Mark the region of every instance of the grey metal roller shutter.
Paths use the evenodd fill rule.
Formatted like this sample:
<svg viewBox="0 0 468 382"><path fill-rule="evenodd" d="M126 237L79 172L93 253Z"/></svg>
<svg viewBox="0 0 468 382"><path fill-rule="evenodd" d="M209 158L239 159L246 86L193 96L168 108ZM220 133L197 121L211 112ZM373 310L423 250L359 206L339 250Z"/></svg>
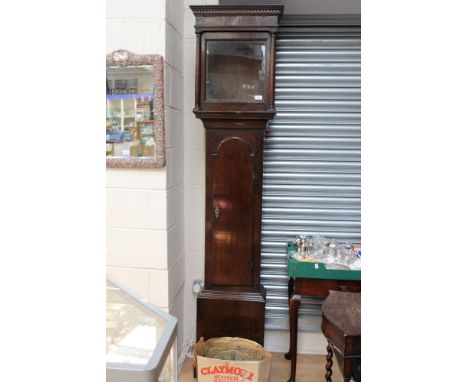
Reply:
<svg viewBox="0 0 468 382"><path fill-rule="evenodd" d="M265 138L262 233L261 281L267 290L266 329L288 329L287 272L285 250L285 243L297 235L318 233L342 241L360 242L360 49L360 26L310 27L297 27L285 26L280 28L277 40L276 71L276 115L267 129ZM319 330L321 299L304 298L299 315L299 330Z"/></svg>

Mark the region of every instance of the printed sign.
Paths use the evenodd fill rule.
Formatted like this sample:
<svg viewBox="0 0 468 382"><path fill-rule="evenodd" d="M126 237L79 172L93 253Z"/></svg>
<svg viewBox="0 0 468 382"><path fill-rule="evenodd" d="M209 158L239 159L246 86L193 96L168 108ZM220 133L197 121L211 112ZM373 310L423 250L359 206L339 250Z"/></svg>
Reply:
<svg viewBox="0 0 468 382"><path fill-rule="evenodd" d="M271 354L256 342L241 338L226 337L209 339L206 343L202 338L195 346L197 374L198 382L268 382L270 370L271 358ZM258 360L239 360L221 359L206 357L207 354L210 353L210 349L218 349L229 354L229 351L241 349L247 354L254 354L259 355Z"/></svg>

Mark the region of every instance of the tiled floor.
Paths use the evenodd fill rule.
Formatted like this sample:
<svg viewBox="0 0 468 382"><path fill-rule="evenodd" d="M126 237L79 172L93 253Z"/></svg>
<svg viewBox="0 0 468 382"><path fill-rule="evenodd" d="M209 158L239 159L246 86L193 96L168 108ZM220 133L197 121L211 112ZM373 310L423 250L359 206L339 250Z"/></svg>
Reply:
<svg viewBox="0 0 468 382"><path fill-rule="evenodd" d="M298 355L296 382L325 382L325 365L326 363L325 356L319 355ZM269 382L285 382L289 379L290 371L290 362L284 358L282 353L272 353L273 358L272 359L270 377ZM194 382L192 368L192 358L187 358L185 361L179 376L179 382ZM332 380L341 382L342 378L338 368L334 361L333 369Z"/></svg>

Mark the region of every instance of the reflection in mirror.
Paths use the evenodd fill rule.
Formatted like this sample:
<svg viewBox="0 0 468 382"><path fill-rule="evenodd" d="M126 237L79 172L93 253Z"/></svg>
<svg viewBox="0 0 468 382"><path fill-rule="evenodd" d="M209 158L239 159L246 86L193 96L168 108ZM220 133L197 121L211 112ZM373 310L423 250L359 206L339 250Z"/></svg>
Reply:
<svg viewBox="0 0 468 382"><path fill-rule="evenodd" d="M265 74L265 45L263 42L241 41L229 41L225 40L219 41L214 40L207 41L206 48L207 53L206 84L206 100L248 101L263 101Z"/></svg>
<svg viewBox="0 0 468 382"><path fill-rule="evenodd" d="M152 81L153 77L153 71L151 66L142 66L125 68L113 67L107 68L107 92L106 145L106 154L111 156L124 157L154 157L155 152Z"/></svg>
<svg viewBox="0 0 468 382"><path fill-rule="evenodd" d="M152 92L153 71L151 66L130 66L125 68L113 67L107 68L107 96L106 141L108 155L120 157L153 157L156 151L154 136L153 91Z"/></svg>
<svg viewBox="0 0 468 382"><path fill-rule="evenodd" d="M155 55L137 55L127 51L117 51L108 56L106 76L106 146L107 166L112 167L164 167L164 126L162 57Z"/></svg>

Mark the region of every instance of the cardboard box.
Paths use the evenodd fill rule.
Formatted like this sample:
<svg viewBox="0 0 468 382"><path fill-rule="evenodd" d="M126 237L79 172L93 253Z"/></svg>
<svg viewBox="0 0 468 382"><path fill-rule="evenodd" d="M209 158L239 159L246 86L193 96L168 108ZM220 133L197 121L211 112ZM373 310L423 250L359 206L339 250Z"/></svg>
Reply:
<svg viewBox="0 0 468 382"><path fill-rule="evenodd" d="M135 144L130 147L130 155L133 157L154 157L155 153L155 146L151 145Z"/></svg>
<svg viewBox="0 0 468 382"><path fill-rule="evenodd" d="M143 149L143 155L146 157L154 157L155 155L155 146L153 145L145 145Z"/></svg>
<svg viewBox="0 0 468 382"><path fill-rule="evenodd" d="M130 155L133 157L139 157L143 156L144 146L145 145L137 144L130 147Z"/></svg>
<svg viewBox="0 0 468 382"><path fill-rule="evenodd" d="M213 338L206 341L202 338L194 347L194 365L196 372L198 382L268 382L270 372L271 360L271 354L256 342L241 338L233 337L222 337L220 338Z"/></svg>

